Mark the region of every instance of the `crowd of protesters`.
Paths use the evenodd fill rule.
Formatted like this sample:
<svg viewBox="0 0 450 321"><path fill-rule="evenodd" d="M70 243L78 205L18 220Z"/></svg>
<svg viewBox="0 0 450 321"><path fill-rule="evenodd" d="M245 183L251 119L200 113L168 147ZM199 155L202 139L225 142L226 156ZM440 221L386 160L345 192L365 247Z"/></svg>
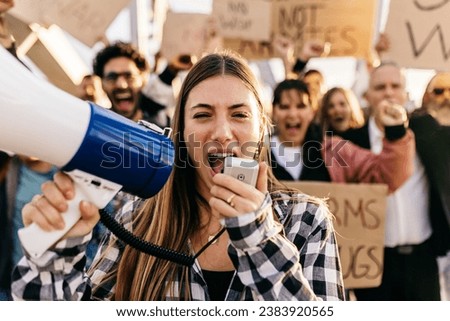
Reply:
<svg viewBox="0 0 450 321"><path fill-rule="evenodd" d="M22 299L35 300L85 299L156 300L162 299L225 300L256 299L349 300L349 289L356 300L450 300L450 87L450 71L437 71L424 90L422 104L411 112L407 108L406 78L400 62L384 61L380 52L380 63L368 66L369 80L363 96L368 108L363 112L360 101L351 89L340 86L327 89L325 76L318 69L309 69L308 60L326 55L326 45L318 41L306 42L298 56L292 56L291 43L278 37L273 44L284 60L286 78L273 88L271 108L262 104L257 82L246 60L226 51L197 58L188 53L168 59L166 68L159 74L151 73L148 61L132 44L120 41L107 45L96 54L92 67L93 73L85 77L80 85L80 98L94 102L134 121L146 120L162 127L172 127L179 160L190 158L189 163L206 159L207 167L175 168L172 177L160 193L150 200L142 200L120 191L108 207L125 226L145 239L186 254L199 253L192 269L186 269L142 253L122 243L98 223L98 209L84 203L82 218L87 227L81 232L73 232L48 251L52 254L45 262L33 260L21 247L16 230L33 222L39 222L44 216L55 229L60 220L47 213L64 211L57 204L72 187L69 179L54 166L26 155L14 155L0 151L0 228L3 236L0 245L0 300ZM388 185L382 283L376 288L344 289L337 245L327 205L321 200L286 187L280 182L292 180L321 181L346 183L383 183ZM253 157L260 163L257 186L252 187L231 180L220 173L224 156L244 156L241 151L226 146L242 145L245 140L257 142ZM341 152L347 166L326 164L323 153L343 140L347 143ZM0 20L0 44L17 58L14 39L4 22ZM205 147L212 142L221 146L203 155L181 137L195 133ZM172 83L180 71L189 71L179 92L175 92ZM62 257L65 267L59 270L54 262ZM12 7L0 2L0 14ZM45 181L48 187L41 195L40 187ZM53 278L43 278L42 274L50 274Z"/></svg>

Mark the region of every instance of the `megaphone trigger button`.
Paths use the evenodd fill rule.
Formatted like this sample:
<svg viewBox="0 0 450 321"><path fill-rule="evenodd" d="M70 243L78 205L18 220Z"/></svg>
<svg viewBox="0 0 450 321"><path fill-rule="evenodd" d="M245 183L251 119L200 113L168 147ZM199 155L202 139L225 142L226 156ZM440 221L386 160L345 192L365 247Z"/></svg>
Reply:
<svg viewBox="0 0 450 321"><path fill-rule="evenodd" d="M101 184L102 183L96 180L91 180L91 184L97 186L98 188Z"/></svg>

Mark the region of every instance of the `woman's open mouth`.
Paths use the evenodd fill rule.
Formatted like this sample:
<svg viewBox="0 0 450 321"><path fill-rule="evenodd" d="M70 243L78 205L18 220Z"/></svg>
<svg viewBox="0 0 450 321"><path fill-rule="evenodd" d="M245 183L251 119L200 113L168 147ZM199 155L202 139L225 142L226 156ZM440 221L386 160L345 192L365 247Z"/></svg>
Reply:
<svg viewBox="0 0 450 321"><path fill-rule="evenodd" d="M214 172L219 174L222 170L224 165L224 161L225 157L231 157L235 156L232 152L228 152L226 153L209 153L208 156L208 161L209 165Z"/></svg>

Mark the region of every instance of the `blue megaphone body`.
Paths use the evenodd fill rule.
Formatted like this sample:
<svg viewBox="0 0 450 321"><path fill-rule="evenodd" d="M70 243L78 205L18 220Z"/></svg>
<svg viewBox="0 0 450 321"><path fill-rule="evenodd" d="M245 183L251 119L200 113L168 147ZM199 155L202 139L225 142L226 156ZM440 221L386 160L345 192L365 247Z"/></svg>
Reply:
<svg viewBox="0 0 450 321"><path fill-rule="evenodd" d="M0 45L0 148L14 153L35 157L55 165L70 175L75 183L76 193L75 198L69 202L69 210L63 215L66 225L64 230L46 232L34 223L27 227L19 230L19 237L24 247L31 256L39 257L68 231L80 219L79 204L80 200L88 200L103 209L120 189L145 199L156 194L166 182L171 172L174 159L174 148L168 132L144 122L136 123L107 109L77 98L61 90L33 74L4 49Z"/></svg>

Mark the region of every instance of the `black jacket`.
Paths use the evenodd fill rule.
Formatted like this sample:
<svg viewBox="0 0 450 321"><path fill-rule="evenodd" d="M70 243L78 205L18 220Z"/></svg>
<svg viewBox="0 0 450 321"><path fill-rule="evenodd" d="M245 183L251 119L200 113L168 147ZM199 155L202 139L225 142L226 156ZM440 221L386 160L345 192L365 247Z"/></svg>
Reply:
<svg viewBox="0 0 450 321"><path fill-rule="evenodd" d="M416 148L418 155L422 162L429 181L430 189L429 207L430 219L433 231L432 239L434 246L436 256L445 255L450 249L450 215L449 211L450 205L450 127L439 125L433 117L428 114L424 114L420 112L414 112L410 118L410 128L415 133ZM364 148L370 149L370 141L367 123L364 127L357 129L352 129L342 134L342 137Z"/></svg>

